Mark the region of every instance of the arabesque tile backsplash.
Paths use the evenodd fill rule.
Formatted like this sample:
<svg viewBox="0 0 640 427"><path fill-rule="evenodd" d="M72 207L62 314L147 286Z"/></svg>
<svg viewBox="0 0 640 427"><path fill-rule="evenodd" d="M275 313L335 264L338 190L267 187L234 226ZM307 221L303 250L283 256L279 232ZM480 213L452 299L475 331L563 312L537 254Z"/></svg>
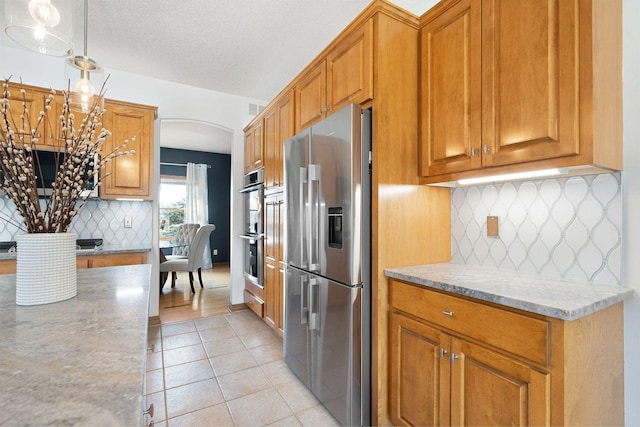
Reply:
<svg viewBox="0 0 640 427"><path fill-rule="evenodd" d="M91 199L87 201L71 224L69 231L76 232L79 238L102 238L105 246L123 248L152 248L152 202L146 201L128 201ZM13 218L13 222L21 224L22 220L17 213L12 202L5 197L0 197L0 241L13 241L17 235L24 232L14 225L7 221L7 217ZM123 228L124 216L130 216L132 220L132 228Z"/></svg>
<svg viewBox="0 0 640 427"><path fill-rule="evenodd" d="M621 284L621 241L622 217L620 173L607 174L592 175L455 188L452 192L451 229L451 263L483 266L549 276L575 281L596 283ZM487 216L497 216L499 220L499 237L488 237L486 232Z"/></svg>

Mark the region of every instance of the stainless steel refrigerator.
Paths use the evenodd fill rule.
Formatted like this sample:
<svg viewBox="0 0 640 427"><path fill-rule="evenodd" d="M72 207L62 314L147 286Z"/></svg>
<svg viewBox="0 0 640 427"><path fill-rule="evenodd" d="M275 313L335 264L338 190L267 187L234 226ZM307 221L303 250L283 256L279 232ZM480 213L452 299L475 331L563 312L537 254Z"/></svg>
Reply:
<svg viewBox="0 0 640 427"><path fill-rule="evenodd" d="M371 174L370 167L371 127L371 112L351 104L288 140L284 143L286 227L286 255L284 351L285 362L342 425L370 425L370 342L371 308L370 251Z"/></svg>

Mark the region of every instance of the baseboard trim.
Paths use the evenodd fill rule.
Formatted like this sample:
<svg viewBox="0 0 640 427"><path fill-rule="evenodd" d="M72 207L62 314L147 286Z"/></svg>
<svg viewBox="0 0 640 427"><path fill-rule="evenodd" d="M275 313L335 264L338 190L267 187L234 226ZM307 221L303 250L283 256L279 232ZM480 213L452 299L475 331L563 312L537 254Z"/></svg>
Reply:
<svg viewBox="0 0 640 427"><path fill-rule="evenodd" d="M154 326L161 325L161 323L160 316L149 316L148 321L148 325L150 326Z"/></svg>
<svg viewBox="0 0 640 427"><path fill-rule="evenodd" d="M248 309L247 305L244 303L236 304L232 304L230 303L228 307L228 310L231 312L239 311Z"/></svg>

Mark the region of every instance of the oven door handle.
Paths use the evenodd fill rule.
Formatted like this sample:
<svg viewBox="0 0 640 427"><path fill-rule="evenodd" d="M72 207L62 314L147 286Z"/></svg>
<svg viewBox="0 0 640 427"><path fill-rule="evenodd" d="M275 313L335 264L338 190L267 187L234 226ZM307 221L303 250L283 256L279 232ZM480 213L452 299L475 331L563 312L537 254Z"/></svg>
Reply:
<svg viewBox="0 0 640 427"><path fill-rule="evenodd" d="M263 185L263 183L257 183L253 185L248 187L244 187L243 189L239 190L239 193L245 193L262 189Z"/></svg>
<svg viewBox="0 0 640 427"><path fill-rule="evenodd" d="M259 240L264 239L265 235L263 234L260 234L256 235L250 235L252 236L246 235L240 235L237 237L239 237L246 240Z"/></svg>

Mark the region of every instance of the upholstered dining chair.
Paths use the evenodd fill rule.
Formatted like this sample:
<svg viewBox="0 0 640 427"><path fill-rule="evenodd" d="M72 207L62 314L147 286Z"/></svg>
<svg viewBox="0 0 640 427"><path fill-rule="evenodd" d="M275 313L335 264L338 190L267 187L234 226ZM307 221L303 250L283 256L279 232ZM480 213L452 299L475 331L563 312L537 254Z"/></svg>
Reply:
<svg viewBox="0 0 640 427"><path fill-rule="evenodd" d="M195 237L196 233L200 226L200 224L189 223L179 224L173 244L172 255L167 256L167 260L168 259L180 257L185 257L188 255L190 247Z"/></svg>
<svg viewBox="0 0 640 427"><path fill-rule="evenodd" d="M201 224L195 223L184 223L179 225L174 239L172 243L172 254L164 257L167 259L174 259L187 258L190 248L196 233ZM175 282L177 279L177 272L172 272L172 287L174 287ZM166 276L163 277L162 284L166 280Z"/></svg>
<svg viewBox="0 0 640 427"><path fill-rule="evenodd" d="M180 271L188 272L192 294L195 293L193 282L193 272L197 270L200 284L202 289L204 287L202 281L201 270L204 251L210 235L212 231L216 228L214 224L207 224L199 227L191 244L189 252L186 257L167 258L167 261L160 263L160 272L173 273ZM172 281L171 288L175 287L175 275L172 273Z"/></svg>

